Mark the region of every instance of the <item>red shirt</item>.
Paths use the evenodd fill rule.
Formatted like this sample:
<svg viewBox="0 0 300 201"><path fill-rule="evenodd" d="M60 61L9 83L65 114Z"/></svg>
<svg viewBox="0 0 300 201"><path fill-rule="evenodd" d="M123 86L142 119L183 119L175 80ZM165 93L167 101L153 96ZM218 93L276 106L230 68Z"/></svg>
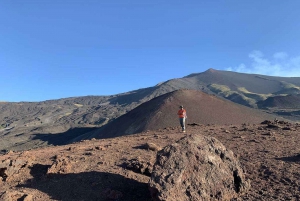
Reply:
<svg viewBox="0 0 300 201"><path fill-rule="evenodd" d="M184 109L180 109L178 112L179 118L185 118L186 116L186 110Z"/></svg>

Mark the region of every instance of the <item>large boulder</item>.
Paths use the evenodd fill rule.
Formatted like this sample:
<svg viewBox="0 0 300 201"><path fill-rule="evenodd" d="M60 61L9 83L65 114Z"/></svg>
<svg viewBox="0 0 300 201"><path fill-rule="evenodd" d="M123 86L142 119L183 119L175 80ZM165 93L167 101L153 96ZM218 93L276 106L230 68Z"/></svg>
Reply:
<svg viewBox="0 0 300 201"><path fill-rule="evenodd" d="M236 197L245 192L250 188L250 182L245 180L244 172L240 164L234 155L232 151L228 150L222 143L215 138L198 135L191 135L181 139L177 142L164 148L164 149L158 152L157 157L149 183L149 187L153 200L158 201L179 201L191 200L195 201L200 200L229 200Z"/></svg>

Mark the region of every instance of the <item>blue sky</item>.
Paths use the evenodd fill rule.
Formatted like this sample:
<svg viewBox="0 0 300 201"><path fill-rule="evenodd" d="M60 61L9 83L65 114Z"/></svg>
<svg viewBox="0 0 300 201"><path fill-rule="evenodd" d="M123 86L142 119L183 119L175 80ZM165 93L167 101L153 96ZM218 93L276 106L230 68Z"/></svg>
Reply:
<svg viewBox="0 0 300 201"><path fill-rule="evenodd" d="M169 0L164 1L118 0L107 1L97 0L1 0L0 5L0 82L1 90L0 101L39 101L69 97L91 95L110 95L142 88L153 86L160 82L175 78L179 78L194 73L199 73L211 68L223 70L279 76L287 76L300 77L300 25L300 17L299 13L300 1L294 0L242 0L217 0L213 1L203 0L193 0L189 1Z"/></svg>

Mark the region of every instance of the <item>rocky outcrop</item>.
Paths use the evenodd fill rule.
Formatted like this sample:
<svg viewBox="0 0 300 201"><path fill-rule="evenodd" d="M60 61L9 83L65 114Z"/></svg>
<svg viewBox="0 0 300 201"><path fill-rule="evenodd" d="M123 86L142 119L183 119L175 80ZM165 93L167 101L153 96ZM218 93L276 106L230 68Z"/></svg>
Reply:
<svg viewBox="0 0 300 201"><path fill-rule="evenodd" d="M6 160L0 161L0 179L2 179L2 181L6 181L10 176L18 174L21 169L31 164L31 162L27 160L19 159L12 160L8 159Z"/></svg>
<svg viewBox="0 0 300 201"><path fill-rule="evenodd" d="M52 174L50 173L57 174L55 173L63 174L72 172L71 169L71 164L69 160L67 158L63 157L57 157L53 163L47 171L47 174Z"/></svg>
<svg viewBox="0 0 300 201"><path fill-rule="evenodd" d="M3 201L13 201L17 200L28 201L33 201L33 196L31 194L23 193L25 192L13 191L7 191L5 192L0 196L0 200Z"/></svg>
<svg viewBox="0 0 300 201"><path fill-rule="evenodd" d="M243 170L240 164L234 155L232 151L229 150L215 138L211 137L207 137L200 135L190 135L169 146L158 152L157 156L157 160L154 166L152 175L149 183L149 187L153 200L158 201L172 201L179 200L183 201L188 200L229 200L247 191L250 187L249 181L246 181Z"/></svg>
<svg viewBox="0 0 300 201"><path fill-rule="evenodd" d="M153 163L152 163L149 161L142 161L138 158L134 159L132 159L124 162L123 165L123 167L134 172L146 175L147 176L151 176L152 171L153 167Z"/></svg>

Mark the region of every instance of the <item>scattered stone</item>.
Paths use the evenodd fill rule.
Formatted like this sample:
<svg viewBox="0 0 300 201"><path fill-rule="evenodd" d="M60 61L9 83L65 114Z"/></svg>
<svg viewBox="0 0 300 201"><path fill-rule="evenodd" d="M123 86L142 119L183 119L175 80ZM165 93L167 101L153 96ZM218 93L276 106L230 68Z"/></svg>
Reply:
<svg viewBox="0 0 300 201"><path fill-rule="evenodd" d="M146 149L154 151L158 151L162 149L162 148L157 145L153 143L147 143L144 145L145 149Z"/></svg>
<svg viewBox="0 0 300 201"><path fill-rule="evenodd" d="M102 146L96 146L95 149L98 150L103 150L101 151L106 150L106 148Z"/></svg>
<svg viewBox="0 0 300 201"><path fill-rule="evenodd" d="M193 126L200 126L200 124L196 123L190 123L192 124L188 124L186 125Z"/></svg>
<svg viewBox="0 0 300 201"><path fill-rule="evenodd" d="M87 156L92 156L94 154L91 152L87 152L83 154Z"/></svg>
<svg viewBox="0 0 300 201"><path fill-rule="evenodd" d="M264 120L266 121L261 122L261 124L269 124L273 123L269 120Z"/></svg>
<svg viewBox="0 0 300 201"><path fill-rule="evenodd" d="M250 182L246 181L240 164L234 156L233 152L229 150L215 138L198 135L190 135L169 146L158 152L156 162L153 168L153 172L149 184L149 190L154 201L171 200L228 200L235 198L247 191L250 187Z"/></svg>
<svg viewBox="0 0 300 201"><path fill-rule="evenodd" d="M68 151L76 151L76 147L70 147L69 146Z"/></svg>
<svg viewBox="0 0 300 201"><path fill-rule="evenodd" d="M133 159L126 161L123 163L123 167L134 172L146 175L147 176L151 176L151 175L153 168L153 164L149 163L151 162L140 161L140 159L136 158L138 159Z"/></svg>
<svg viewBox="0 0 300 201"><path fill-rule="evenodd" d="M6 180L8 176L6 173L7 167L3 167L5 168L0 168L0 177L2 177L2 181L6 181Z"/></svg>
<svg viewBox="0 0 300 201"><path fill-rule="evenodd" d="M269 124L268 123L267 128L278 129L282 128L281 127L280 125L274 124Z"/></svg>
<svg viewBox="0 0 300 201"><path fill-rule="evenodd" d="M252 139L247 142L252 142L259 143L261 142L255 139Z"/></svg>
<svg viewBox="0 0 300 201"><path fill-rule="evenodd" d="M238 131L251 131L246 127L243 128Z"/></svg>
<svg viewBox="0 0 300 201"><path fill-rule="evenodd" d="M283 121L278 121L278 124L289 124L289 122Z"/></svg>
<svg viewBox="0 0 300 201"><path fill-rule="evenodd" d="M274 132L268 132L266 133L262 133L261 135L269 136L273 136L274 134Z"/></svg>

